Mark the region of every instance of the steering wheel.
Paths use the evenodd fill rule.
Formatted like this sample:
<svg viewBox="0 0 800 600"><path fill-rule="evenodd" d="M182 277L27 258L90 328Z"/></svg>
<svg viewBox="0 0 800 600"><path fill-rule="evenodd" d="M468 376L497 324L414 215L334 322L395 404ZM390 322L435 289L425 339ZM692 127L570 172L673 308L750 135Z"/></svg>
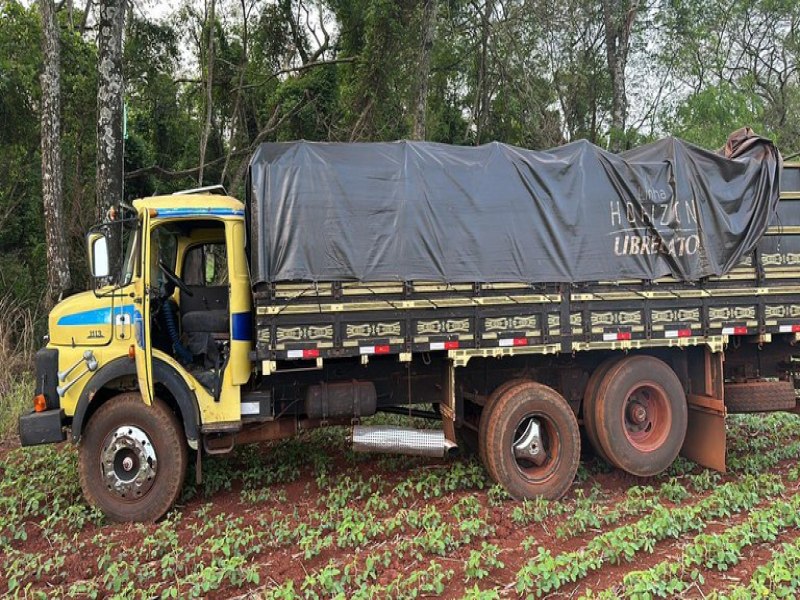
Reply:
<svg viewBox="0 0 800 600"><path fill-rule="evenodd" d="M169 281L176 285L182 292L188 296L192 296L194 295L193 291L189 288L187 284L180 279L163 261L159 261L159 267Z"/></svg>

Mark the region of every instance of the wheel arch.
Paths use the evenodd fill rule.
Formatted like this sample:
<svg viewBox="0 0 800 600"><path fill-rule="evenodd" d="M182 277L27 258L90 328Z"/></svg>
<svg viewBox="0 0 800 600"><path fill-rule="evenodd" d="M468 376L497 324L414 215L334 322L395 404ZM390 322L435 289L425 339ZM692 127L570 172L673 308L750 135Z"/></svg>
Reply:
<svg viewBox="0 0 800 600"><path fill-rule="evenodd" d="M81 392L71 424L73 443L80 441L85 425L99 406L114 396L129 389L135 389L135 378L136 370L135 363L126 357L120 357L106 364L95 373ZM183 425L185 436L190 445L196 444L199 436L200 415L196 397L181 376L166 362L154 357L153 364L154 378L158 396L173 410ZM130 388L121 387L127 378L133 378Z"/></svg>

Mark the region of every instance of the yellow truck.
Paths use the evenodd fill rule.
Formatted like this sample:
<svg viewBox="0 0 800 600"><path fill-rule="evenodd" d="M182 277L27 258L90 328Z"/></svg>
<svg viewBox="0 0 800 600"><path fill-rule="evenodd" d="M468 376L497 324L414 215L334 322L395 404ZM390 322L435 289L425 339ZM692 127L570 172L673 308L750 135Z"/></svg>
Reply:
<svg viewBox="0 0 800 600"><path fill-rule="evenodd" d="M305 429L334 424L350 428L355 450L445 456L456 450L479 453L490 475L516 498L563 495L574 479L581 453L581 436L610 463L635 475L650 476L668 467L680 451L702 464L724 470L726 413L795 409L794 356L800 328L800 164L782 166L780 204L767 206L762 227L739 197L753 189L757 200L781 172L780 161L761 173L763 157L722 157L723 203L711 206L711 197L685 196L675 177L679 165L674 143L617 159L585 144L552 153L528 154L496 145L471 150L420 144L272 144L263 146L252 160L246 206L217 187L136 200L116 211L87 234L93 289L66 298L51 311L46 346L37 353L34 410L19 419L22 446L71 440L79 445L80 479L86 499L118 521L152 521L162 516L179 496L191 454L201 477L203 454L229 452L238 444L287 438ZM706 268L714 261L710 250L695 263L697 251L719 239L701 213L740 215L723 202L735 202L751 219L737 230L744 246L734 265L717 275L681 277L680 268ZM608 180L610 193L568 218L590 220L594 226L550 222L571 200L552 191L565 184L576 193L602 194ZM360 423L380 410L440 420L441 428L417 430ZM555 202L543 212L502 203L516 194L526 201ZM631 181L650 181L629 199L610 169ZM594 177L588 159L599 161L602 179L575 189L576 178ZM596 229L599 252L588 252L582 234ZM691 160L718 161L709 154L689 147ZM542 276L523 271L531 255ZM743 191L733 192L736 178L747 178ZM499 171L488 192L477 189ZM594 278L592 260L605 251ZM514 249L534 239L517 260ZM617 277L601 277L609 267Z"/></svg>

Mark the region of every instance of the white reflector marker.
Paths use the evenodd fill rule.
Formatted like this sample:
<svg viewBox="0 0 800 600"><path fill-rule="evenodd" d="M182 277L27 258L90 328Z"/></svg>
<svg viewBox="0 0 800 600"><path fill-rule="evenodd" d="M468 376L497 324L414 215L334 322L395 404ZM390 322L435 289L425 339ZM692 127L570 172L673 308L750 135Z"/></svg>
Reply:
<svg viewBox="0 0 800 600"><path fill-rule="evenodd" d="M778 330L782 333L800 333L800 325L780 325Z"/></svg>
<svg viewBox="0 0 800 600"><path fill-rule="evenodd" d="M241 415L258 415L260 412L260 402L241 402Z"/></svg>

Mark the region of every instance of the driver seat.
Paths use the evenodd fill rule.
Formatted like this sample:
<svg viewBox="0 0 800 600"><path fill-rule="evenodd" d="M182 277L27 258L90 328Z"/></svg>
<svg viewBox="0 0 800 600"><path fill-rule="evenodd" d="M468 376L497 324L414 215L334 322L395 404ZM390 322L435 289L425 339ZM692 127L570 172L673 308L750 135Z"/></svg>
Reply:
<svg viewBox="0 0 800 600"><path fill-rule="evenodd" d="M182 328L185 333L211 333L218 337L222 334L227 335L229 331L229 314L227 310L223 309L218 309L214 310L195 310L185 313L182 318Z"/></svg>
<svg viewBox="0 0 800 600"><path fill-rule="evenodd" d="M188 285L194 295L190 296L186 295L181 297L181 307L182 311L181 324L184 333L204 333L213 334L216 339L227 339L229 332L228 286L206 286Z"/></svg>

